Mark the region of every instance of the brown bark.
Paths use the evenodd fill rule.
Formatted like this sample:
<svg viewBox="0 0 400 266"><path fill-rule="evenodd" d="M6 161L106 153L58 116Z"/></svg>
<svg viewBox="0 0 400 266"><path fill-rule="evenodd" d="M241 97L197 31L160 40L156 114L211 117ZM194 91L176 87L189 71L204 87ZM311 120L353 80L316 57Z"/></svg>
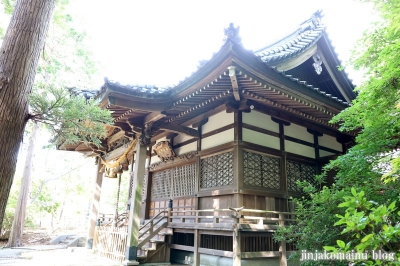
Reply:
<svg viewBox="0 0 400 266"><path fill-rule="evenodd" d="M18 0L0 50L0 229L3 221L6 206L15 171L19 147L22 140L24 130L28 117L28 107L27 96L31 91L33 85L39 58L44 45L45 40L48 27L55 4L55 0Z"/></svg>
<svg viewBox="0 0 400 266"><path fill-rule="evenodd" d="M26 211L27 203L29 196L29 191L31 183L31 176L33 163L33 159L35 150L35 144L39 129L39 123L34 123L34 125L30 140L28 145L28 149L21 184L18 200L13 221L8 242L6 246L9 247L18 247L23 246L22 238Z"/></svg>

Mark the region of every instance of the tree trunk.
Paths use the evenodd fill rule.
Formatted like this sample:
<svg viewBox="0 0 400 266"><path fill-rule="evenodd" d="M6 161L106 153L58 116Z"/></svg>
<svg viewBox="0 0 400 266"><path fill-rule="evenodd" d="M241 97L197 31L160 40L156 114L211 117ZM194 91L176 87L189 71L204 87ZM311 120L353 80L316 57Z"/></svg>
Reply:
<svg viewBox="0 0 400 266"><path fill-rule="evenodd" d="M23 246L22 238L25 218L27 203L29 196L29 191L31 183L31 176L33 163L33 159L35 150L35 144L39 129L39 123L34 123L33 129L29 143L23 174L21 183L21 187L16 208L15 214L12 225L8 242L6 246L9 247L18 247Z"/></svg>
<svg viewBox="0 0 400 266"><path fill-rule="evenodd" d="M55 0L18 0L14 9L13 14L0 50L0 164L0 229L4 218L5 210L15 171L19 147L22 140L24 129L28 118L28 106L27 97L31 90L33 85L40 54L43 48L48 27L55 4Z"/></svg>

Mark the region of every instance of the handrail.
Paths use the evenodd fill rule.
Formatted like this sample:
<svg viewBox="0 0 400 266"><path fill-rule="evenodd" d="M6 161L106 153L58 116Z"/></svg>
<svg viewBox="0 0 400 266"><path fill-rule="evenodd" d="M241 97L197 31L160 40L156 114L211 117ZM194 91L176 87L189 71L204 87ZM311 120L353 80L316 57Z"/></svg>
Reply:
<svg viewBox="0 0 400 266"><path fill-rule="evenodd" d="M110 218L110 222L109 220L108 222L103 224L103 226L107 226L113 223L116 225L120 222L127 217L127 213L125 212L123 212L117 215L117 219L115 219L115 217ZM105 217L104 214L103 215L102 213L103 217ZM110 215L109 213L108 215Z"/></svg>
<svg viewBox="0 0 400 266"><path fill-rule="evenodd" d="M226 211L240 212L238 211L244 212L263 213L278 214L295 215L295 213L287 212L271 211L265 210L247 209L242 209L236 210L232 208L230 209L214 209L196 210L185 210L171 211L171 213L182 213L189 212L187 213L193 212L197 213L202 212L228 212Z"/></svg>
<svg viewBox="0 0 400 266"><path fill-rule="evenodd" d="M153 227L156 225L161 221L165 219L165 216L158 220L154 223L154 220L158 217L163 213L168 212L164 210L165 211L162 211L148 221L146 224L142 225L140 229L139 228L139 232L148 225L150 224L149 228L143 232L138 235L138 238L140 238L144 235L145 235L149 230L151 235L153 232Z"/></svg>
<svg viewBox="0 0 400 266"><path fill-rule="evenodd" d="M141 226L141 228L145 227L146 226L150 223L156 218L159 216L161 215L159 214L166 213L168 212L164 210L164 211L159 212L157 215L152 218L146 223Z"/></svg>

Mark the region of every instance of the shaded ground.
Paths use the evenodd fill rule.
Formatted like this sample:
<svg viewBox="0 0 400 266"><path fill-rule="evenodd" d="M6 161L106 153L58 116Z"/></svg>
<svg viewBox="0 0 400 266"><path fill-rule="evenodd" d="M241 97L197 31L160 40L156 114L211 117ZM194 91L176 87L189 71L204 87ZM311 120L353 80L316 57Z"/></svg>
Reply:
<svg viewBox="0 0 400 266"><path fill-rule="evenodd" d="M15 266L19 265L24 266L30 265L51 266L74 266L79 265L98 266L102 265L107 266L114 266L121 265L120 263L104 258L99 257L90 250L83 247L73 248L66 248L56 245L43 245L39 246L35 246L20 248L4 248L0 250L0 266Z"/></svg>
<svg viewBox="0 0 400 266"><path fill-rule="evenodd" d="M105 258L101 258L94 254L92 250L87 249L83 247L66 248L66 245L46 245L53 238L59 235L70 234L85 236L86 232L78 229L70 230L58 230L50 231L44 228L39 228L34 230L25 230L23 237L23 247L11 248L2 248L7 244L7 240L0 240L0 266L33 265L49 266L54 265L59 265L63 266L70 265L92 265L103 265L107 266L120 265L119 263Z"/></svg>

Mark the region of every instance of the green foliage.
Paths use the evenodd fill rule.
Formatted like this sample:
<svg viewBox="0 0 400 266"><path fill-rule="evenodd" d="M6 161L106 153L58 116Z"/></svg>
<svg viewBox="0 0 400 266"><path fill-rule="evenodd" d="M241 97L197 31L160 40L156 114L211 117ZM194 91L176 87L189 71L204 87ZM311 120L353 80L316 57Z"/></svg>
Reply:
<svg viewBox="0 0 400 266"><path fill-rule="evenodd" d="M81 24L78 18L72 14L69 5L70 0L59 0L56 5L46 42L37 71L38 75L35 81L37 86L41 87L45 84L49 83L56 84L60 86L87 88L93 87L97 71L91 50L87 45L88 37L84 29L81 29Z"/></svg>
<svg viewBox="0 0 400 266"><path fill-rule="evenodd" d="M4 13L10 15L11 15L14 9L15 3L16 5L16 0L1 0L1 4L3 4L4 9Z"/></svg>
<svg viewBox="0 0 400 266"><path fill-rule="evenodd" d="M346 244L341 240L337 240L337 244L338 248L330 246L325 246L324 249L336 252L347 252L354 250L361 253L373 250L380 250L389 253L395 254L394 261L380 260L375 259L369 254L368 261L361 262L371 265L397 265L400 261L400 224L399 222L400 214L397 210L396 201L391 202L388 206L384 204L380 206L377 202L366 199L364 191L358 192L353 188L351 190L351 196L345 196L344 201L337 207L346 208L344 215L336 215L339 220L333 225L339 226L344 228L341 234L349 234L353 238Z"/></svg>
<svg viewBox="0 0 400 266"><path fill-rule="evenodd" d="M399 69L400 56L400 0L383 1L373 0L377 11L381 13L381 21L373 25L360 42L354 55L353 63L357 68L366 70L368 80L357 88L358 96L351 106L333 118L332 122L340 124L341 130L357 132L356 143L347 153L326 165L323 170L336 172L335 183L331 188L317 188L304 190L308 196L297 201L296 212L298 213L297 226L279 230L275 238L279 240L294 241L298 250L321 250L324 245L327 250L340 251L379 249L396 252L400 249L399 228L400 219L395 205L400 199L400 161L398 149L400 148L400 123L399 114L400 98ZM308 261L304 264L322 265L324 262L331 265L344 263L339 261L318 261L314 262ZM368 264L392 263L388 261L372 261Z"/></svg>
<svg viewBox="0 0 400 266"><path fill-rule="evenodd" d="M68 143L76 143L83 140L86 144L91 143L101 146L101 138L105 137L106 132L104 125L112 123L112 119L108 110L100 109L96 101L92 100L86 100L82 97L69 95L68 91L54 87L48 87L45 93L40 93L36 91L30 95L31 111L30 119L44 123L51 132L53 137L52 142L58 144L65 142Z"/></svg>

